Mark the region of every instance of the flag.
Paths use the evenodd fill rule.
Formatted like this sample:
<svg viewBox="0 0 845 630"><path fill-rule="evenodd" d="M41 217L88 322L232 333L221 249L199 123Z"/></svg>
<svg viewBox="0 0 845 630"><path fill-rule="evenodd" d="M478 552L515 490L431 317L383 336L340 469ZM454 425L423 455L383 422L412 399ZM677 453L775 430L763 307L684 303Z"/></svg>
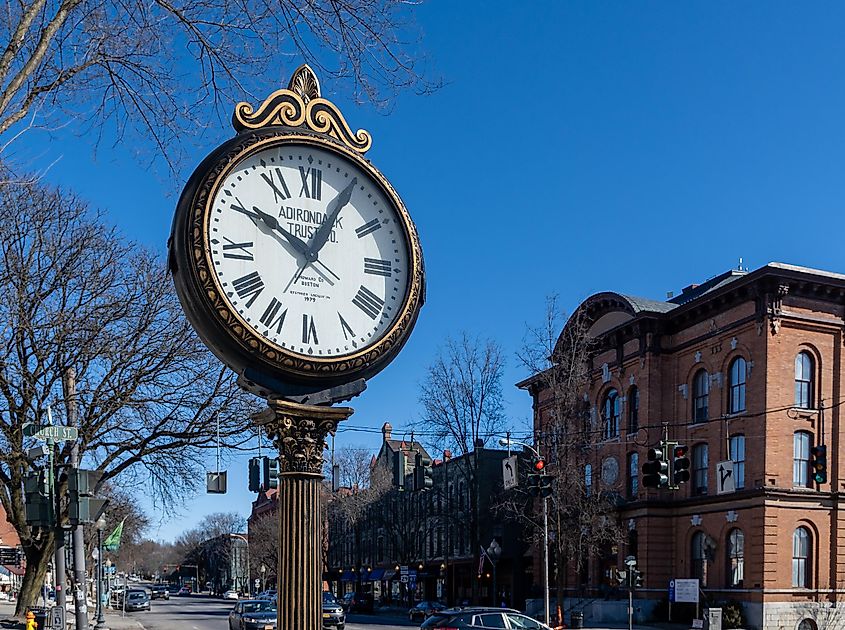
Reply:
<svg viewBox="0 0 845 630"><path fill-rule="evenodd" d="M114 530L106 539L103 543L104 550L115 552L119 549L124 523L126 519L124 518L117 526Z"/></svg>

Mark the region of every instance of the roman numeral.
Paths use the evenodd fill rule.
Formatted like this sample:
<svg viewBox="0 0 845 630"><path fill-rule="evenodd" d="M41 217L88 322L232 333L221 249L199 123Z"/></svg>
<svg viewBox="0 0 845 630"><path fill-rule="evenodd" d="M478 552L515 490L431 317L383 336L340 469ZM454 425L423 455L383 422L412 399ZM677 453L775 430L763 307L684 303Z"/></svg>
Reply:
<svg viewBox="0 0 845 630"><path fill-rule="evenodd" d="M260 322L264 324L268 329L275 327L277 334L280 334L284 323L287 312L286 308L277 318L277 314L283 305L276 298L272 298L267 308L261 317Z"/></svg>
<svg viewBox="0 0 845 630"><path fill-rule="evenodd" d="M302 344L312 344L311 339L313 336L313 344L319 344L319 343L313 317L303 313L302 334Z"/></svg>
<svg viewBox="0 0 845 630"><path fill-rule="evenodd" d="M338 311L338 315L345 340L349 340L349 336L354 338L355 334L349 325Z"/></svg>
<svg viewBox="0 0 845 630"><path fill-rule="evenodd" d="M377 217L361 226L355 230L358 238L362 238L375 231L381 228L382 224Z"/></svg>
<svg viewBox="0 0 845 630"><path fill-rule="evenodd" d="M269 173L261 173L262 179L272 188L274 195L274 201L285 200L291 196L280 168L277 167L273 170L269 171ZM275 181L274 176L274 171L278 178L278 186Z"/></svg>
<svg viewBox="0 0 845 630"><path fill-rule="evenodd" d="M321 200L322 173L320 169L300 166L299 168L302 185L299 195L300 197L304 196L312 199Z"/></svg>
<svg viewBox="0 0 845 630"><path fill-rule="evenodd" d="M223 257L230 259L237 259L250 261L254 260L253 253L248 249L253 247L254 243L250 242L237 243L225 237L222 238L227 242L223 244ZM220 243L215 238L211 242L216 245Z"/></svg>
<svg viewBox="0 0 845 630"><path fill-rule="evenodd" d="M364 258L364 273L389 277L392 275L392 271L390 261L368 258Z"/></svg>
<svg viewBox="0 0 845 630"><path fill-rule="evenodd" d="M376 319L384 305L384 301L364 286L361 286L352 302L372 319Z"/></svg>
<svg viewBox="0 0 845 630"><path fill-rule="evenodd" d="M257 270L233 281L232 285L239 298L243 299L250 298L245 305L247 309L252 305L258 296L263 291L264 285Z"/></svg>

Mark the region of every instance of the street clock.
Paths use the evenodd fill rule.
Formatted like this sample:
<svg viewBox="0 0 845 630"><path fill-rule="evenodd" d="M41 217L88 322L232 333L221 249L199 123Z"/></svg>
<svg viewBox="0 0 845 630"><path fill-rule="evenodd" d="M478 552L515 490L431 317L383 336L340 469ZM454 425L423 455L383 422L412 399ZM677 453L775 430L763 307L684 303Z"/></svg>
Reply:
<svg viewBox="0 0 845 630"><path fill-rule="evenodd" d="M232 120L238 134L209 154L192 175L179 199L169 244L171 269L179 298L188 318L206 345L229 367L279 394L313 392L375 375L394 358L408 338L425 298L423 259L417 231L401 199L385 176L362 155L371 147L371 137L364 129L353 133L337 107L319 96L319 83L309 68L303 65L294 75L288 88L271 94L255 111L249 103L238 103Z"/></svg>

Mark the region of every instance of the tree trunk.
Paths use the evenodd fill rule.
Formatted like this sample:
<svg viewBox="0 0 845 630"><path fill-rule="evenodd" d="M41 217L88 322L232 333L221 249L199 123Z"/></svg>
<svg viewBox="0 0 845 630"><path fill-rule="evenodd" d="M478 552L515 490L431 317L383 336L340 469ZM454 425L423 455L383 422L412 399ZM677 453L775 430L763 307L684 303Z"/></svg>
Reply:
<svg viewBox="0 0 845 630"><path fill-rule="evenodd" d="M20 618L24 616L28 608L36 604L40 594L42 585L44 584L48 565L54 549L54 538L51 532L40 545L27 545L23 547L26 558L26 568L16 606L15 615Z"/></svg>

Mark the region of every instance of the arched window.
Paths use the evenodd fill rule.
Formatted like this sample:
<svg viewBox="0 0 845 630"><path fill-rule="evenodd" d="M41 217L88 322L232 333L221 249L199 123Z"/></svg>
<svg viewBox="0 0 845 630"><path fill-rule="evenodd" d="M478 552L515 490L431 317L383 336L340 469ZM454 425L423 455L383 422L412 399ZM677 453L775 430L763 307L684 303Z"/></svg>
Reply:
<svg viewBox="0 0 845 630"><path fill-rule="evenodd" d="M592 464L585 464L585 475L584 479L585 485L585 492L587 496L591 496L592 492Z"/></svg>
<svg viewBox="0 0 845 630"><path fill-rule="evenodd" d="M730 379L729 402L729 413L738 413L746 410L746 383L747 365L745 359L741 357L737 357L731 362L729 372Z"/></svg>
<svg viewBox="0 0 845 630"><path fill-rule="evenodd" d="M793 485L797 487L810 487L809 464L811 445L812 447L812 436L809 432L803 431L794 432L793 478Z"/></svg>
<svg viewBox="0 0 845 630"><path fill-rule="evenodd" d="M699 579L701 587L707 587L707 568L706 537L704 532L698 531L692 536L691 557L691 563L692 577Z"/></svg>
<svg viewBox="0 0 845 630"><path fill-rule="evenodd" d="M639 480L638 478L639 474L638 452L633 452L628 455L628 466L629 470L628 483L628 496L632 499L636 498L638 494Z"/></svg>
<svg viewBox="0 0 845 630"><path fill-rule="evenodd" d="M709 397L709 375L706 370L702 369L695 374L693 381L693 422L704 422L708 420Z"/></svg>
<svg viewBox="0 0 845 630"><path fill-rule="evenodd" d="M795 407L809 409L813 408L814 372L814 362L810 354L806 351L802 351L796 356L795 363Z"/></svg>
<svg viewBox="0 0 845 630"><path fill-rule="evenodd" d="M620 420L620 401L618 393L616 389L610 389L605 396L602 410L604 429L604 438L609 439L619 436Z"/></svg>
<svg viewBox="0 0 845 630"><path fill-rule="evenodd" d="M638 431L639 427L639 420L638 416L639 408L639 394L637 386L632 386L629 390L627 399L628 409L628 424L627 433L634 433Z"/></svg>
<svg viewBox="0 0 845 630"><path fill-rule="evenodd" d="M809 588L810 584L811 556L811 540L809 530L805 527L798 527L793 534L792 576L792 587Z"/></svg>
<svg viewBox="0 0 845 630"><path fill-rule="evenodd" d="M738 529L733 529L729 532L727 541L728 565L728 587L742 587L744 578L744 535L742 531Z"/></svg>

